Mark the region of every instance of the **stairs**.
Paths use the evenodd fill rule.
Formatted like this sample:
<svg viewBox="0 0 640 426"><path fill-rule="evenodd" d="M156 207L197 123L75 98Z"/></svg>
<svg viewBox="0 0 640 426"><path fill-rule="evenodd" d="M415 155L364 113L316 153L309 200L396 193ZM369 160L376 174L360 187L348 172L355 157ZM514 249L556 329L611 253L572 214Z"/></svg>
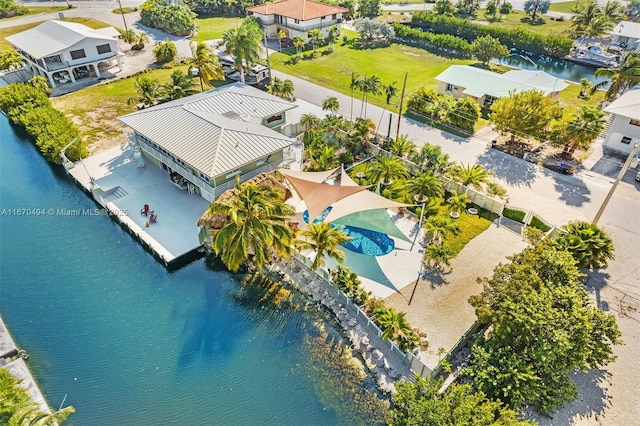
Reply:
<svg viewBox="0 0 640 426"><path fill-rule="evenodd" d="M128 192L119 186L117 186L113 188L108 190L103 193L102 194L102 198L106 201L111 202L118 199L123 197L129 195Z"/></svg>

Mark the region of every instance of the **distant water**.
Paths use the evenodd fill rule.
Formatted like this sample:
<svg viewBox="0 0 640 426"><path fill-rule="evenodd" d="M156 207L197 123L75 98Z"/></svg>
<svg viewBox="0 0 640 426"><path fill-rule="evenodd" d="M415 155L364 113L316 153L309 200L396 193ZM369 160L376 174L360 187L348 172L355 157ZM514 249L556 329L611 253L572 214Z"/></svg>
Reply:
<svg viewBox="0 0 640 426"><path fill-rule="evenodd" d="M31 355L29 364L50 404L57 408L66 396L65 405L73 405L77 411L69 420L75 425L327 425L345 423L337 412L322 405L308 376L308 358L303 346L304 337L316 331L311 325L321 314L292 308L284 310L237 302L238 286L226 272L216 272L202 260L170 274L107 216L66 217L50 215L7 216L0 217L0 311L20 347ZM16 134L6 118L0 114L0 209L95 209L93 201L65 176L63 169L47 164L25 137Z"/></svg>
<svg viewBox="0 0 640 426"><path fill-rule="evenodd" d="M529 56L524 52L522 56L518 54L514 54L505 58L496 60L497 62L527 70L540 70L546 72L554 77L579 83L582 78L587 78L593 85L607 80L607 77L596 77L594 74L597 68L592 66L584 65L575 63L561 59L533 55Z"/></svg>

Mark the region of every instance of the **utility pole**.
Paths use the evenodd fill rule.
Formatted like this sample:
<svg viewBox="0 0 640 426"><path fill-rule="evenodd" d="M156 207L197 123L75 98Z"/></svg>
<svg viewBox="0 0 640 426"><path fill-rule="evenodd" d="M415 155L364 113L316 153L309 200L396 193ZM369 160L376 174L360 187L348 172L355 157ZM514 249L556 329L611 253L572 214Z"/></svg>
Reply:
<svg viewBox="0 0 640 426"><path fill-rule="evenodd" d="M121 4L121 0L117 0L119 5L119 7L122 17L125 29L125 31L128 31L127 23L126 22L123 9Z"/></svg>
<svg viewBox="0 0 640 426"><path fill-rule="evenodd" d="M398 114L398 119L396 136L396 140L398 140L400 131L401 118L402 114L403 102L404 98L407 79L408 75L408 70L405 74L401 95Z"/></svg>
<svg viewBox="0 0 640 426"><path fill-rule="evenodd" d="M612 186L605 198L596 215L593 220L592 224L596 225L602 215L614 192L627 170L630 164L636 153L640 147L639 143L635 143L624 164Z"/></svg>

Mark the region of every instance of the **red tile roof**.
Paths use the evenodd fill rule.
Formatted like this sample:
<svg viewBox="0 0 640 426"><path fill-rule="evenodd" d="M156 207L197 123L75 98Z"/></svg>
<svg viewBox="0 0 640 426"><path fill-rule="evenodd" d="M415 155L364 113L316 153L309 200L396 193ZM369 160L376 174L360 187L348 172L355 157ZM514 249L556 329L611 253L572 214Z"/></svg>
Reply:
<svg viewBox="0 0 640 426"><path fill-rule="evenodd" d="M256 6L247 9L248 11L263 15L270 15L275 14L302 21L304 21L320 17L335 14L348 12L348 9L324 4L306 0L286 0L274 3L269 3Z"/></svg>

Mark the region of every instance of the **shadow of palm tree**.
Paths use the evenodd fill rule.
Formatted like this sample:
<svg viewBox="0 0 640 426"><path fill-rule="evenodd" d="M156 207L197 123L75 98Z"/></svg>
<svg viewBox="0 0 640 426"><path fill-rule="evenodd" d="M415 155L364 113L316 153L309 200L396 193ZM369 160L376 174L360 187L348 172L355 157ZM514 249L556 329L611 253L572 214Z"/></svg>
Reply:
<svg viewBox="0 0 640 426"><path fill-rule="evenodd" d="M557 192L560 194L559 199L569 206L579 207L590 201L590 190L579 177L571 176L564 176L558 173L553 172L554 185Z"/></svg>

